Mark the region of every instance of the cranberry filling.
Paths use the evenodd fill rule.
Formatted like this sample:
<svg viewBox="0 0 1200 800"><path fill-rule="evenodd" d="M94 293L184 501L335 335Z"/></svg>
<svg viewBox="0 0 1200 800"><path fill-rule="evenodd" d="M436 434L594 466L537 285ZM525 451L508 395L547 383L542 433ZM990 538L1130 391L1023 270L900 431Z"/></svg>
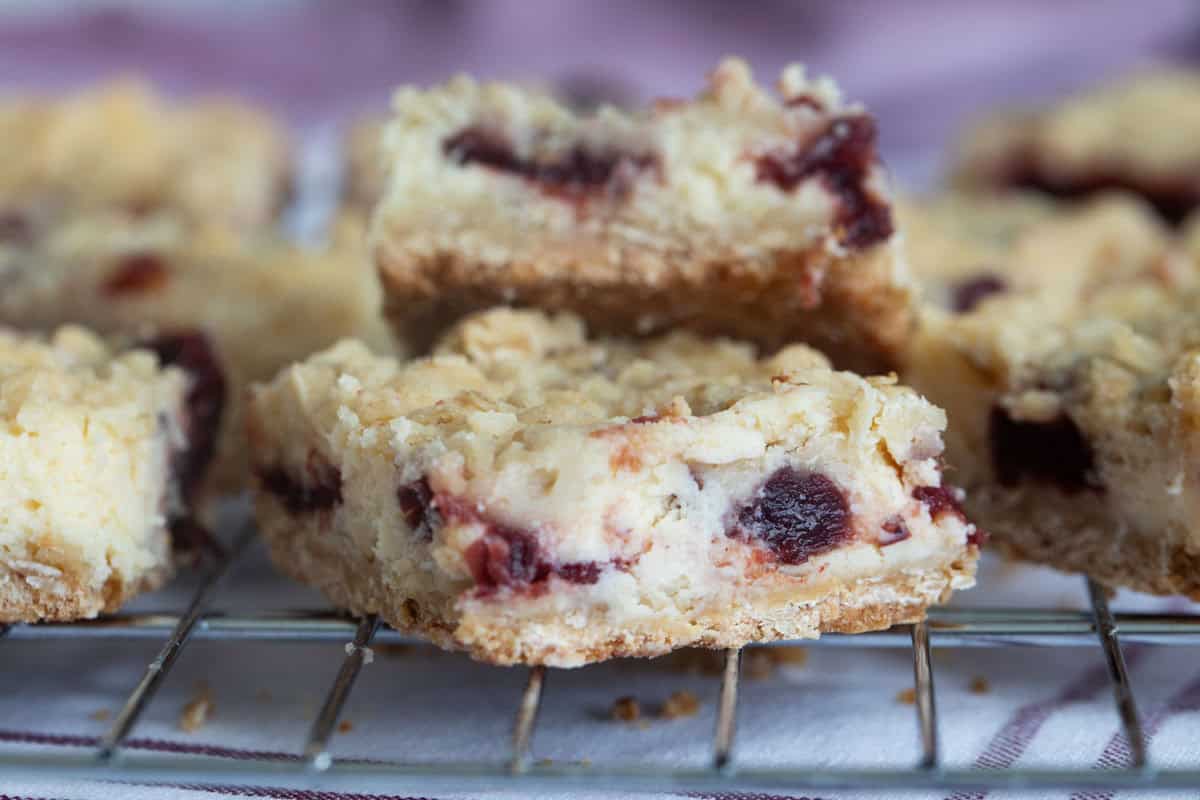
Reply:
<svg viewBox="0 0 1200 800"><path fill-rule="evenodd" d="M878 542L881 547L884 547L898 543L911 538L911 534L902 518L897 515L885 521L882 527L882 533Z"/></svg>
<svg viewBox="0 0 1200 800"><path fill-rule="evenodd" d="M535 160L518 157L510 140L501 132L481 126L470 126L443 141L443 153L457 164L476 164L516 175L539 185L552 194L561 194L571 197L590 193L609 187L620 188L618 178L624 167L640 171L655 166L657 160L650 155L588 149L578 145L553 159Z"/></svg>
<svg viewBox="0 0 1200 800"><path fill-rule="evenodd" d="M326 462L315 452L310 452L305 470L307 474L303 479L297 478L280 465L259 470L259 478L264 489L277 497L291 515L329 510L342 503L342 477L339 470Z"/></svg>
<svg viewBox="0 0 1200 800"><path fill-rule="evenodd" d="M1067 176L1047 173L1038 159L1030 153L1019 153L1014 156L999 176L998 182L1011 187L1032 189L1065 199L1081 199L1106 191L1126 191L1140 196L1153 206L1160 216L1174 224L1180 224L1200 203L1200 188L1188 170L1181 170L1178 178L1139 179L1130 175L1098 169L1086 174Z"/></svg>
<svg viewBox="0 0 1200 800"><path fill-rule="evenodd" d="M834 119L815 136L795 149L770 152L759 157L756 163L757 179L773 183L784 191L792 191L803 181L813 176L819 176L824 184L839 200L835 220L839 242L850 248L861 249L887 239L893 232L891 209L866 186L871 168L876 161L876 127L873 119L865 114Z"/></svg>
<svg viewBox="0 0 1200 800"><path fill-rule="evenodd" d="M983 300L992 295L1006 291L1008 287L1006 281L999 276L992 273L983 273L975 277L963 281L952 287L951 294L951 309L958 313L965 313L974 310Z"/></svg>
<svg viewBox="0 0 1200 800"><path fill-rule="evenodd" d="M396 491L401 512L406 522L419 538L427 541L432 539L433 531L437 521L432 518L433 511L431 503L433 496L427 479L423 478L402 486Z"/></svg>
<svg viewBox="0 0 1200 800"><path fill-rule="evenodd" d="M164 262L158 255L151 253L135 253L122 260L116 269L103 284L102 289L106 294L113 295L146 292L162 288L168 280L168 270Z"/></svg>
<svg viewBox="0 0 1200 800"><path fill-rule="evenodd" d="M851 514L846 496L834 482L822 474L802 472L792 467L784 467L773 473L757 492L753 500L738 510L736 523L727 533L734 538L757 539L767 545L781 562L788 564L803 564L812 556L833 550L850 539L853 534L850 524Z"/></svg>
<svg viewBox="0 0 1200 800"><path fill-rule="evenodd" d="M535 537L527 533L491 523L483 535L467 549L465 555L476 585L486 593L501 587L526 586L546 581L551 571L550 565L543 557Z"/></svg>
<svg viewBox="0 0 1200 800"><path fill-rule="evenodd" d="M935 520L945 513L950 513L955 515L965 522L967 518L952 487L944 486L922 486L914 489L912 493L913 498L924 504L927 508L931 517Z"/></svg>
<svg viewBox="0 0 1200 800"><path fill-rule="evenodd" d="M997 406L992 409L989 422L989 436L993 465L999 481L1003 486L1014 486L1026 479L1053 484L1064 492L1074 493L1084 490L1103 490L1094 473L1094 459L1091 447L1075 423L1065 413L1045 422L1015 421L1005 409Z"/></svg>
<svg viewBox="0 0 1200 800"><path fill-rule="evenodd" d="M438 524L441 518L480 523L484 526L484 533L464 551L464 557L475 584L477 596L488 596L503 588L537 593L544 590L550 577L555 576L569 583L587 585L596 583L603 570L611 566L622 570L629 565L625 559L614 559L608 562L590 561L555 563L546 556L534 533L494 522L481 515L475 506L445 495L435 495L430 506L440 512L440 517L427 513L426 519Z"/></svg>
<svg viewBox="0 0 1200 800"><path fill-rule="evenodd" d="M215 452L217 436L226 398L226 382L218 361L207 337L203 333L192 332L160 335L139 344L156 353L162 365L180 367L191 377L191 383L185 399L185 431L188 443L187 449L173 455L173 469L186 498L192 496Z"/></svg>
<svg viewBox="0 0 1200 800"><path fill-rule="evenodd" d="M602 566L596 562L571 562L560 565L553 571L561 578L569 582L579 584L592 584L597 583Z"/></svg>

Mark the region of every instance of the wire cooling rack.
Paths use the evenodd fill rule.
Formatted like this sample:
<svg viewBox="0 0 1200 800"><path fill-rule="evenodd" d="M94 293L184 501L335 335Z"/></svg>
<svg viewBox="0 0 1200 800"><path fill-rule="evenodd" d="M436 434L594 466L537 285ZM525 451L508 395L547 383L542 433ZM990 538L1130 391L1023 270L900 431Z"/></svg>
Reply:
<svg viewBox="0 0 1200 800"><path fill-rule="evenodd" d="M245 783L300 776L324 788L359 786L364 779L409 782L422 788L540 790L581 788L619 790L714 792L737 790L778 791L824 789L1030 789L1034 788L1127 789L1194 788L1200 784L1200 768L1157 769L1147 759L1145 738L1122 652L1122 642L1156 645L1200 645L1200 615L1112 614L1103 588L1088 579L1089 612L1017 609L933 609L925 622L869 634L827 636L804 645L911 649L914 673L916 732L921 745L919 761L908 768L739 768L734 747L741 652L729 649L725 656L709 766L685 768L535 762L530 751L543 688L551 673L541 667L532 667L514 716L510 758L497 762L347 762L332 758L328 744L372 644L412 641L372 616L356 620L328 611L292 611L246 616L205 611L216 587L254 537L248 526L213 560L183 614L120 614L94 621L3 627L0 635L8 644L31 639L162 639L162 645L96 747L79 751L0 753L0 770L10 773L192 783L234 778ZM945 768L941 763L930 642L939 647L1100 647L1106 659L1114 703L1131 753L1131 767L1102 770ZM189 641L196 639L287 641L346 641L346 656L313 722L303 752L291 757L250 761L204 755L146 754L122 747Z"/></svg>

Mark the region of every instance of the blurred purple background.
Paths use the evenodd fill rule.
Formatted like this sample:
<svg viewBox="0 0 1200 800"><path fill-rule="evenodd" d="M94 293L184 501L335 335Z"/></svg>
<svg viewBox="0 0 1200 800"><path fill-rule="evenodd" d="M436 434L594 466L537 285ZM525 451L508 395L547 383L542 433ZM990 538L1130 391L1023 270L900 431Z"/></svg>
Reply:
<svg viewBox="0 0 1200 800"><path fill-rule="evenodd" d="M749 59L761 76L773 80L781 65L797 59L837 78L851 97L866 102L880 118L885 152L895 163L930 161L966 118L989 106L1041 99L1148 61L1183 60L1200 56L1200 4L1192 0L1064 0L1060 1L852 0L825 3L715 0L394 0L279 2L54 3L31 0L0 0L0 85L57 87L89 82L114 72L140 71L177 93L230 90L269 105L301 127L384 106L391 88L402 82L431 83L463 69L480 75L563 83L581 94L625 101L691 93L720 55L737 54Z"/></svg>

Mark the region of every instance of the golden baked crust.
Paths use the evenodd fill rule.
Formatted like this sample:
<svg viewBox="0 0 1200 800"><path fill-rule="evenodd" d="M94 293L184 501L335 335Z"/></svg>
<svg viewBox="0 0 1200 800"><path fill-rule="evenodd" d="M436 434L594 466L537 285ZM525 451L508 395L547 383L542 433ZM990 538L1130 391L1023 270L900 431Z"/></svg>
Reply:
<svg viewBox="0 0 1200 800"><path fill-rule="evenodd" d="M286 538L268 537L274 564L292 579L321 589L334 604L355 614L376 613L394 628L419 634L445 649L465 650L475 659L499 665L529 664L568 667L621 657L655 657L683 647L731 648L755 642L818 638L823 633L860 633L923 620L929 607L948 601L953 591L973 585L978 548L965 548L958 559L941 566L842 585L817 601L766 612L758 608L740 608L675 632L669 626L640 623L618 633L599 619L565 622L551 613L523 619L522 624L539 629L539 638L521 636L518 628L487 618L464 619L451 607L398 594L383 578L381 564L358 551L331 544L328 531L316 525L292 525Z"/></svg>
<svg viewBox="0 0 1200 800"><path fill-rule="evenodd" d="M783 71L778 98L755 83L744 63L727 59L713 72L707 92L691 102L664 102L637 114L607 108L581 116L543 94L501 84L478 84L463 76L427 93L409 88L398 90L382 147L392 171L372 223L371 247L383 279L388 313L404 338L424 346L462 315L498 304L577 312L598 332L651 334L678 328L751 340L770 350L798 340L816 344L838 364L867 370L889 365L909 335L912 319L910 289L893 228L885 178L874 149L874 123L860 107L843 103L832 82L807 79L798 65Z"/></svg>

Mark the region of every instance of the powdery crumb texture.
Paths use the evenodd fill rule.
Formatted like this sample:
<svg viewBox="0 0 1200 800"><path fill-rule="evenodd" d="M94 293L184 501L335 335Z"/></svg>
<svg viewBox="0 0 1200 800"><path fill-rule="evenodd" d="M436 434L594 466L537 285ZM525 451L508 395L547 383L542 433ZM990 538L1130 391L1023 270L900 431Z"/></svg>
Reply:
<svg viewBox="0 0 1200 800"><path fill-rule="evenodd" d="M48 339L22 334L0 327L0 560L0 620L11 622L84 618L114 610L135 593L160 586L171 570L167 522L182 500L173 461L188 448L185 397L190 381L181 369L161 369L155 354L145 350L117 353L100 339L80 328L63 328Z"/></svg>
<svg viewBox="0 0 1200 800"><path fill-rule="evenodd" d="M466 313L502 303L579 313L598 331L655 333L679 327L755 340L772 349L798 340L815 342L838 362L868 368L889 364L911 332L912 312L908 280L894 232L888 189L876 152L874 120L859 106L845 103L829 79L809 79L798 65L784 71L777 95L755 83L745 62L728 58L713 71L706 90L693 100L662 101L637 113L607 107L580 115L546 94L509 84L479 83L464 75L429 91L406 87L397 91L382 146L391 175L372 222L371 248L384 280L390 315L404 338L422 345Z"/></svg>
<svg viewBox="0 0 1200 800"><path fill-rule="evenodd" d="M487 660L573 666L609 657L658 655L685 644L727 648L752 641L875 628L919 618L927 605L972 582L977 536L939 475L943 413L892 380L832 371L819 353L797 345L761 359L747 343L703 340L683 332L656 339L586 338L579 318L499 309L473 317L448 332L433 356L403 364L370 355L360 344L344 343L254 389L249 431L256 463L258 519L277 565L357 613L379 613L390 623Z"/></svg>

